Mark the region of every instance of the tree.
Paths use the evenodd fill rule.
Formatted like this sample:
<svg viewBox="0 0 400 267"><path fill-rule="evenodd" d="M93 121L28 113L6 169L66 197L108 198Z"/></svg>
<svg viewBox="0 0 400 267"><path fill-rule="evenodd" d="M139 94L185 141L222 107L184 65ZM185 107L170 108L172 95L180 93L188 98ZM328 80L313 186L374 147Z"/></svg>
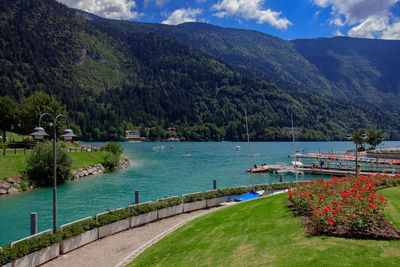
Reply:
<svg viewBox="0 0 400 267"><path fill-rule="evenodd" d="M372 149L374 149L382 142L384 138L384 134L383 134L382 130L369 129L367 132L367 138L366 142L370 145Z"/></svg>
<svg viewBox="0 0 400 267"><path fill-rule="evenodd" d="M110 142L106 145L105 149L108 153L106 154L102 163L107 170L113 170L119 167L121 154L122 154L124 150L123 149L121 145L116 142Z"/></svg>
<svg viewBox="0 0 400 267"><path fill-rule="evenodd" d="M38 144L36 148L31 156L27 161L26 174L29 178L35 181L40 185L52 185L54 177L53 168L53 146L52 142L46 141ZM56 154L57 162L56 160L57 183L59 184L63 183L70 178L71 174L72 159L68 153L64 148L64 143L57 143L56 150Z"/></svg>
<svg viewBox="0 0 400 267"><path fill-rule="evenodd" d="M3 132L3 139L4 143L6 139L6 131L7 131L11 130L12 126L12 125L16 125L17 114L18 106L16 102L11 98L8 96L3 96L5 97L0 97L0 128Z"/></svg>
<svg viewBox="0 0 400 267"><path fill-rule="evenodd" d="M362 146L365 141L365 136L364 138L365 132L365 130L363 129L356 129L358 130L354 130L351 137L353 141L356 145L356 177L358 174L358 145L360 145Z"/></svg>
<svg viewBox="0 0 400 267"><path fill-rule="evenodd" d="M60 103L52 96L50 96L42 92L36 92L22 102L19 114L19 118L21 122L21 126L17 129L19 133L27 135L32 132L34 128L38 126L39 118L42 113L47 112L55 116L59 114L67 114L65 107ZM53 127L48 126L54 121L48 116L44 116L40 124L51 137L53 133ZM57 122L57 135L60 135L66 127L67 123L64 119L59 119Z"/></svg>
<svg viewBox="0 0 400 267"><path fill-rule="evenodd" d="M124 150L121 145L116 142L110 142L106 144L105 149L107 151L113 153L111 154L115 154L119 156L123 153Z"/></svg>

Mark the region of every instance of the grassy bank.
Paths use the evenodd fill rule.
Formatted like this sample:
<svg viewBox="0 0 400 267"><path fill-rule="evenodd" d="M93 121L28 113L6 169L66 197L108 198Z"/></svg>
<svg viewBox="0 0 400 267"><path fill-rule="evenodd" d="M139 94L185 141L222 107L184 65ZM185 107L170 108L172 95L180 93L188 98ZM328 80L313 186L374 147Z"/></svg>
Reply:
<svg viewBox="0 0 400 267"><path fill-rule="evenodd" d="M8 155L6 156L0 155L0 179L2 179L9 176L20 175L22 170L24 170L26 165L26 159L31 155L20 155ZM100 152L74 152L70 153L73 160L72 168L76 168L88 166L100 163L102 162L106 153L104 150Z"/></svg>
<svg viewBox="0 0 400 267"><path fill-rule="evenodd" d="M245 203L227 208L198 219L180 228L147 250L132 262L129 266L270 266L398 266L400 259L400 241L396 240L387 241L375 240L350 239L324 236L305 237L299 218L294 216L286 206L287 194L282 194ZM400 187L378 191L389 199L389 206L387 211L394 222L399 226L400 220Z"/></svg>

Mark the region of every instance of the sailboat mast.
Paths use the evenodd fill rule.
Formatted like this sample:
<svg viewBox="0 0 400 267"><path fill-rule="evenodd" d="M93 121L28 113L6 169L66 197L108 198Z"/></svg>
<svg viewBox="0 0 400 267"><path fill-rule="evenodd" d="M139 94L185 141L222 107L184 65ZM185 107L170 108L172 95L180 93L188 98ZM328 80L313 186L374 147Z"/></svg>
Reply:
<svg viewBox="0 0 400 267"><path fill-rule="evenodd" d="M296 154L295 143L294 126L293 117L293 113L291 113L292 132L293 142L293 149L294 163L294 167L296 178L296 183L298 179L297 174L298 176L297 172L296 167L297 169L297 159Z"/></svg>
<svg viewBox="0 0 400 267"><path fill-rule="evenodd" d="M247 134L248 148L249 159L250 165L250 169L252 180L252 185L254 185L254 179L252 169L252 162L251 151L249 139L249 132L248 127L247 112L245 108L244 112L245 110L245 114L246 130Z"/></svg>

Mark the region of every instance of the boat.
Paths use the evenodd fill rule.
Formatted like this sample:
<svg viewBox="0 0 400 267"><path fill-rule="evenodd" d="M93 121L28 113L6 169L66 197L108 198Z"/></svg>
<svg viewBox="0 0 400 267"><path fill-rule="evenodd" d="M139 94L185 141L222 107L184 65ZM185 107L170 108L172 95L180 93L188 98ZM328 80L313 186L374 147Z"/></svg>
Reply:
<svg viewBox="0 0 400 267"><path fill-rule="evenodd" d="M232 149L238 151L240 148L240 146L236 146L232 147Z"/></svg>

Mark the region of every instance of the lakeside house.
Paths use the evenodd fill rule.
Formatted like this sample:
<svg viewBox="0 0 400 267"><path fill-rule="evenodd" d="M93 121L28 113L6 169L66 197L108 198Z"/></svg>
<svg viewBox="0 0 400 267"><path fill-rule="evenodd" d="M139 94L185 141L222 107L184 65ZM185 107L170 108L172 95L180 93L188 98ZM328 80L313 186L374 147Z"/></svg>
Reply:
<svg viewBox="0 0 400 267"><path fill-rule="evenodd" d="M125 130L125 137L126 141L131 142L139 142L146 141L148 140L144 137L141 137L140 134L141 133L137 130Z"/></svg>

